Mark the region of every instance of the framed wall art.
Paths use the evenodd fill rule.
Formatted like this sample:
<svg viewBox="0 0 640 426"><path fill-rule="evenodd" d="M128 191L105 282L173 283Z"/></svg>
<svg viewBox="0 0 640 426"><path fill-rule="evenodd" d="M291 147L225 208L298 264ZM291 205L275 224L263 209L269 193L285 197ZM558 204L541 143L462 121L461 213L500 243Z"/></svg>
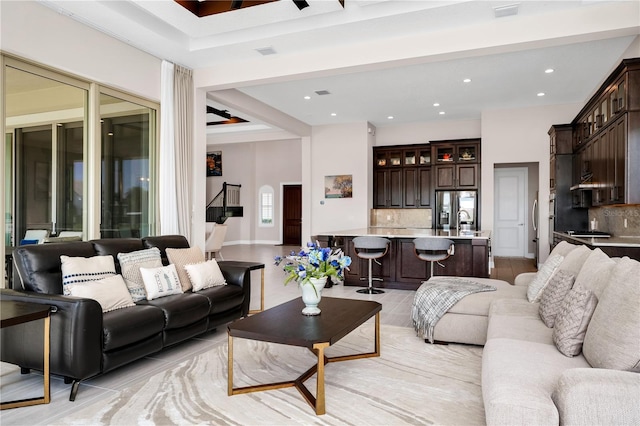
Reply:
<svg viewBox="0 0 640 426"><path fill-rule="evenodd" d="M325 176L325 198L352 198L352 175L337 175L335 176Z"/></svg>
<svg viewBox="0 0 640 426"><path fill-rule="evenodd" d="M207 177L212 176L222 176L222 155L221 151L215 151L213 152L207 153Z"/></svg>

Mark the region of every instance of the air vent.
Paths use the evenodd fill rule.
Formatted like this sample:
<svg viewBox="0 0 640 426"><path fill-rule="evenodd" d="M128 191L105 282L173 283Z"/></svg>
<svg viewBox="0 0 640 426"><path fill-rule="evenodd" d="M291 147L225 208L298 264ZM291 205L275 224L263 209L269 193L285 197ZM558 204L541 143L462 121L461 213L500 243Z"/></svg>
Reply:
<svg viewBox="0 0 640 426"><path fill-rule="evenodd" d="M277 54L276 50L272 47L265 47L261 48L255 49L257 52L264 56L269 55Z"/></svg>
<svg viewBox="0 0 640 426"><path fill-rule="evenodd" d="M495 18L499 18L509 16L517 15L518 13L519 4L510 4L512 5L507 5L494 8L494 14Z"/></svg>
<svg viewBox="0 0 640 426"><path fill-rule="evenodd" d="M314 92L316 93L316 94L320 96L327 95L328 95L331 93L327 90L319 90Z"/></svg>

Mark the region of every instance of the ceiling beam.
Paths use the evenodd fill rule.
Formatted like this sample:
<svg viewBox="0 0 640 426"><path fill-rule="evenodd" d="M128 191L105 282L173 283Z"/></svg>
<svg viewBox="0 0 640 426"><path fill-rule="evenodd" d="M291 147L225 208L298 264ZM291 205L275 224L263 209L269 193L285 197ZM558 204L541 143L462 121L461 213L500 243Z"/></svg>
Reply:
<svg viewBox="0 0 640 426"><path fill-rule="evenodd" d="M243 8L250 7L273 2L279 0L205 0L201 1L195 0L173 0L195 15L201 18L212 15L231 11Z"/></svg>

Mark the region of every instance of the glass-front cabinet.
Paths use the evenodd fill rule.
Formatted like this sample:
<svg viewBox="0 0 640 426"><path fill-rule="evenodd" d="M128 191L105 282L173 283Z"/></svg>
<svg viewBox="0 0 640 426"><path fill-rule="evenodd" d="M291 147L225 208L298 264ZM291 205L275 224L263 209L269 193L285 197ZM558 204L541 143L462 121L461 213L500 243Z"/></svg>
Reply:
<svg viewBox="0 0 640 426"><path fill-rule="evenodd" d="M433 143L433 156L435 160L435 164L458 163L474 163L478 162L479 150L479 142L469 142L465 143L445 144Z"/></svg>

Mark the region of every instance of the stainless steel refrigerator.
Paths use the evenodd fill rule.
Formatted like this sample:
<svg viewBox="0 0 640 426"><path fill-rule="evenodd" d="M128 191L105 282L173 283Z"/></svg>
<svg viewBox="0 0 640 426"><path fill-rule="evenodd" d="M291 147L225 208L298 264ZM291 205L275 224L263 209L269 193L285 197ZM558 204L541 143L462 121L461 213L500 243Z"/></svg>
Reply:
<svg viewBox="0 0 640 426"><path fill-rule="evenodd" d="M477 191L436 191L436 229L457 229L463 231L474 231L478 230L478 204Z"/></svg>

